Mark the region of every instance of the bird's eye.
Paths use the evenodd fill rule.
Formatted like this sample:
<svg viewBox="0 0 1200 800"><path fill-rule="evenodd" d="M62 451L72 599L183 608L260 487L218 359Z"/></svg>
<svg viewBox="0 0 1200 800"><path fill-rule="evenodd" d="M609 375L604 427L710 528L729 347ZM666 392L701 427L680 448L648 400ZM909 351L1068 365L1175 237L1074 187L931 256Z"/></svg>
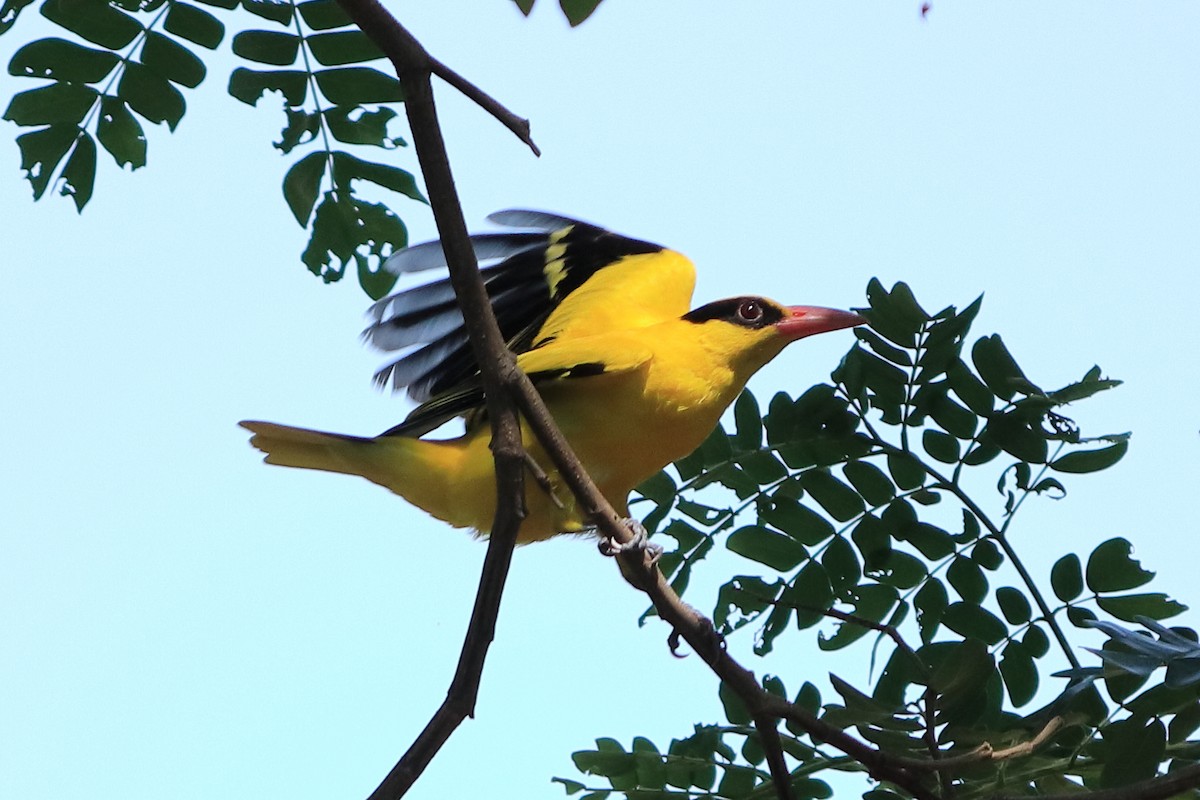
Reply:
<svg viewBox="0 0 1200 800"><path fill-rule="evenodd" d="M762 306L757 300L745 300L739 304L737 311L737 315L740 320L750 323L755 323L761 320L765 314Z"/></svg>

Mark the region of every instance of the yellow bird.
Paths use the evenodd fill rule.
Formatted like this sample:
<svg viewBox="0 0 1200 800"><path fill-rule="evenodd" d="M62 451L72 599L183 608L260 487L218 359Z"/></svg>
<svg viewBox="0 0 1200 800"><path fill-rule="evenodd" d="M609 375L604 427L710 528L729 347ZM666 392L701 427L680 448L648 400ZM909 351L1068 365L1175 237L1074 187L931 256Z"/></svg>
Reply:
<svg viewBox="0 0 1200 800"><path fill-rule="evenodd" d="M480 263L499 262L482 269L494 310L520 366L539 389L553 417L594 481L620 514L628 517L627 496L638 484L700 445L751 376L795 339L865 323L856 313L816 307L788 306L754 295L721 300L688 311L695 279L694 266L682 254L564 217L529 210L493 214L491 220L526 230L472 237ZM452 291L445 279L404 291L377 302L370 311L376 321L363 334L378 347L395 350L423 344L379 372L375 379L409 389L409 395L422 402L402 424L376 437L355 437L255 421L239 423L254 433L250 443L266 453L266 463L358 475L385 487L448 524L487 533L495 513L496 495L489 426L482 416L483 395ZM549 492L529 480L526 490L527 514L517 540L523 544L590 527L543 450L526 429L523 444L549 478ZM431 242L398 252L385 266L394 272L410 272L445 265L439 242ZM455 438L436 440L417 438L456 416L467 417L467 432Z"/></svg>

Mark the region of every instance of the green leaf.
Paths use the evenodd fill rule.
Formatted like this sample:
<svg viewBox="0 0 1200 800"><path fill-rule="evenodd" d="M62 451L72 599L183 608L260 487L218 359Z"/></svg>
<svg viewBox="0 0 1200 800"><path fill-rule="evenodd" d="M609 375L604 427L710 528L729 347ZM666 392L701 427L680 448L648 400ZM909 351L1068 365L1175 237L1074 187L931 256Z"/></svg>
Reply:
<svg viewBox="0 0 1200 800"><path fill-rule="evenodd" d="M1068 620L1076 627L1087 629L1091 629L1091 623L1097 619L1096 614L1089 609L1078 606L1070 606L1066 609Z"/></svg>
<svg viewBox="0 0 1200 800"><path fill-rule="evenodd" d="M1171 599L1163 593L1144 593L1118 596L1107 595L1096 598L1097 604L1102 610L1116 618L1127 621L1137 621L1138 616L1158 620L1175 616L1187 610L1186 606Z"/></svg>
<svg viewBox="0 0 1200 800"><path fill-rule="evenodd" d="M975 413L960 405L943 393L931 404L930 415L936 423L949 433L961 440L970 440L975 435L978 419Z"/></svg>
<svg viewBox="0 0 1200 800"><path fill-rule="evenodd" d="M556 782L562 784L567 795L572 795L577 793L586 788L585 784L576 781L558 777L553 777L550 782Z"/></svg>
<svg viewBox="0 0 1200 800"><path fill-rule="evenodd" d="M578 26L588 18L600 4L601 0L559 0L560 6L567 18L571 27Z"/></svg>
<svg viewBox="0 0 1200 800"><path fill-rule="evenodd" d="M985 569L993 571L999 568L1003 563L1004 558L1003 554L992 539L982 539L972 548L971 559Z"/></svg>
<svg viewBox="0 0 1200 800"><path fill-rule="evenodd" d="M717 794L722 797L735 798L747 796L754 788L756 781L756 772L753 768L733 765L724 766L724 775L718 786Z"/></svg>
<svg viewBox="0 0 1200 800"><path fill-rule="evenodd" d="M740 697L728 685L724 680L719 683L719 697L722 703L727 720L733 725L743 725L752 722L753 718Z"/></svg>
<svg viewBox="0 0 1200 800"><path fill-rule="evenodd" d="M1031 607L1028 599L1024 593L1014 587L999 587L995 593L997 602L1006 620L1013 625L1019 625L1028 622L1031 617Z"/></svg>
<svg viewBox="0 0 1200 800"><path fill-rule="evenodd" d="M972 360L983 381L996 397L1007 401L1012 399L1019 386L1029 383L999 336L994 334L978 340L972 348Z"/></svg>
<svg viewBox="0 0 1200 800"><path fill-rule="evenodd" d="M330 133L340 142L351 144L371 144L389 150L404 144L404 139L388 136L388 123L396 118L396 111L389 108L380 108L370 112L357 106L337 106L324 110L325 121Z"/></svg>
<svg viewBox="0 0 1200 800"><path fill-rule="evenodd" d="M949 605L943 614L942 623L947 627L965 637L978 639L990 645L998 644L1007 634L1007 628L1003 622L989 611L976 604L965 602L956 602Z"/></svg>
<svg viewBox="0 0 1200 800"><path fill-rule="evenodd" d="M923 560L902 551L893 550L888 552L880 571L871 575L879 582L901 589L909 589L918 586L928 575L928 570Z"/></svg>
<svg viewBox="0 0 1200 800"><path fill-rule="evenodd" d="M316 82L322 93L330 102L340 105L359 105L367 103L401 102L404 98L399 81L394 77L369 67L348 67L320 71L315 73Z"/></svg>
<svg viewBox="0 0 1200 800"><path fill-rule="evenodd" d="M327 282L341 280L346 265L354 256L360 240L360 222L357 217L355 205L351 199L343 198L331 191L325 191L312 222L312 235L309 243L302 255L302 260L311 272L322 277ZM314 153L303 160L324 154Z"/></svg>
<svg viewBox="0 0 1200 800"><path fill-rule="evenodd" d="M924 321L923 314L918 311L915 315L911 306L905 303L905 296L912 297L906 286L899 295L895 294L903 284L897 284L889 294L875 277L868 283L867 296L870 307L862 312L870 322L872 328L894 343L908 349L915 347L917 333Z"/></svg>
<svg viewBox="0 0 1200 800"><path fill-rule="evenodd" d="M899 598L896 590L892 587L880 584L861 584L847 596L841 599L852 606L854 615L873 623L880 623L896 604ZM851 644L870 632L870 628L857 623L846 622L840 624L834 634L827 638L822 634L818 638L818 645L821 650L828 651L840 649Z"/></svg>
<svg viewBox="0 0 1200 800"><path fill-rule="evenodd" d="M763 434L760 410L754 395L749 390L744 390L737 399L734 405L735 432L732 437L735 450L748 451L757 450L761 447Z"/></svg>
<svg viewBox="0 0 1200 800"><path fill-rule="evenodd" d="M14 96L4 114L4 118L23 126L70 123L74 126L79 125L98 97L98 92L91 87L70 83L54 83L47 86L25 91Z"/></svg>
<svg viewBox="0 0 1200 800"><path fill-rule="evenodd" d="M197 87L204 79L206 72L205 64L188 50L168 37L151 31L147 33L141 56L142 63L155 72L173 82L192 88Z"/></svg>
<svg viewBox="0 0 1200 800"><path fill-rule="evenodd" d="M1040 658L1046 655L1049 650L1050 644L1049 638L1042 628L1037 625L1031 625L1022 641L1022 643L1034 658Z"/></svg>
<svg viewBox="0 0 1200 800"><path fill-rule="evenodd" d="M1070 553L1057 560L1051 570L1051 586L1057 598L1062 601L1069 602L1078 597L1083 592L1083 578L1080 559L1076 554Z"/></svg>
<svg viewBox="0 0 1200 800"><path fill-rule="evenodd" d="M943 614L949 603L947 593L943 583L935 578L930 578L917 593L914 599L918 625L923 643L931 642L940 625Z"/></svg>
<svg viewBox="0 0 1200 800"><path fill-rule="evenodd" d="M992 444L983 443L985 444L978 444L969 450L963 458L963 463L968 466L978 466L989 462L997 457L1001 452L1000 448Z"/></svg>
<svg viewBox="0 0 1200 800"><path fill-rule="evenodd" d="M172 132L184 115L185 105L182 95L168 80L140 63L128 62L119 82L117 95L123 100L136 112L147 120L156 123L166 122Z"/></svg>
<svg viewBox="0 0 1200 800"><path fill-rule="evenodd" d="M909 453L890 451L887 456L888 469L897 487L903 490L915 489L923 485L925 477L925 470L919 461Z"/></svg>
<svg viewBox="0 0 1200 800"><path fill-rule="evenodd" d="M210 13L193 5L175 0L170 6L164 24L164 29L174 35L211 50L215 49L223 39L225 29L223 23Z"/></svg>
<svg viewBox="0 0 1200 800"><path fill-rule="evenodd" d="M332 156L333 160L333 179L336 186L349 187L350 181L357 179L366 180L421 202L427 202L418 188L412 174L398 168L359 159L344 152L334 152Z"/></svg>
<svg viewBox="0 0 1200 800"><path fill-rule="evenodd" d="M936 430L926 429L922 437L922 446L929 455L936 460L948 464L954 464L958 462L960 455L960 448L958 440L950 435Z"/></svg>
<svg viewBox="0 0 1200 800"><path fill-rule="evenodd" d="M759 513L760 520L780 530L800 542L810 546L819 545L834 534L835 530L832 524L822 516L792 499L775 497L770 508L762 508Z"/></svg>
<svg viewBox="0 0 1200 800"><path fill-rule="evenodd" d="M918 652L933 669L930 685L943 695L941 706L945 707L961 703L964 698L977 694L982 690L995 671L994 658L980 642L967 640L962 642L948 642L922 646Z"/></svg>
<svg viewBox="0 0 1200 800"><path fill-rule="evenodd" d="M306 38L306 43L316 60L324 66L338 66L346 64L365 62L385 57L383 53L366 34L359 30L315 34Z"/></svg>
<svg viewBox="0 0 1200 800"><path fill-rule="evenodd" d="M873 464L865 461L854 460L844 464L843 473L857 492L861 495L866 502L872 506L882 506L895 497L895 487L885 473Z"/></svg>
<svg viewBox="0 0 1200 800"><path fill-rule="evenodd" d="M0 7L0 36L11 28L14 24L21 11L33 1L31 0L5 0ZM532 4L532 0L528 1Z"/></svg>
<svg viewBox="0 0 1200 800"><path fill-rule="evenodd" d="M90 199L93 190L96 166L96 150L95 143L91 136L84 131L80 131L79 135L62 171L60 195L71 197L80 213Z"/></svg>
<svg viewBox="0 0 1200 800"><path fill-rule="evenodd" d="M316 201L328 161L324 152L313 152L301 159L289 170L283 181L283 194L295 218L302 227L306 227Z"/></svg>
<svg viewBox="0 0 1200 800"><path fill-rule="evenodd" d="M893 287L889 297L891 305L895 312L904 318L909 325L919 327L929 320L929 315L918 303L909 286L903 282L897 282Z"/></svg>
<svg viewBox="0 0 1200 800"><path fill-rule="evenodd" d="M848 588L856 586L862 575L861 567L854 549L845 538L838 536L831 540L822 557L821 562L829 576L830 583L835 594L840 594Z"/></svg>
<svg viewBox="0 0 1200 800"><path fill-rule="evenodd" d="M947 381L953 391L966 405L974 414L987 417L994 408L994 396L984 383L978 379L966 364L960 358L947 369Z"/></svg>
<svg viewBox="0 0 1200 800"><path fill-rule="evenodd" d="M281 132L281 140L273 145L285 154L291 152L295 147L313 140L319 132L321 115L285 106L287 124Z"/></svg>
<svg viewBox="0 0 1200 800"><path fill-rule="evenodd" d="M891 546L891 538L888 534L888 529L879 519L871 514L865 514L856 525L852 533L852 540L858 548L863 557L865 568L869 571L875 571L884 568L892 551Z"/></svg>
<svg viewBox="0 0 1200 800"><path fill-rule="evenodd" d="M660 471L637 486L636 490L639 494L651 500L659 506L673 502L679 489L672 477L665 471Z"/></svg>
<svg viewBox="0 0 1200 800"><path fill-rule="evenodd" d="M726 541L726 547L733 552L781 571L789 571L801 563L808 555L804 547L793 539L760 526L751 525L740 528L730 535Z"/></svg>
<svg viewBox="0 0 1200 800"><path fill-rule="evenodd" d="M1139 562L1131 558L1132 546L1128 540L1118 537L1106 541L1097 546L1089 556L1086 571L1087 586L1094 592L1101 593L1129 590L1146 584L1154 577L1155 573L1142 568Z"/></svg>
<svg viewBox="0 0 1200 800"><path fill-rule="evenodd" d="M1049 393L1050 397L1058 403L1068 403L1087 398L1099 392L1121 385L1122 381L1100 378L1101 372L1099 366L1093 366L1081 381L1069 385L1059 390Z"/></svg>
<svg viewBox="0 0 1200 800"><path fill-rule="evenodd" d="M284 26L291 25L293 17L293 5L289 2L281 2L277 0L242 0L242 7L251 13L262 18L270 20Z"/></svg>
<svg viewBox="0 0 1200 800"><path fill-rule="evenodd" d="M146 162L147 143L142 127L130 111L127 105L118 98L106 95L101 98L101 111L97 124L97 137L101 145L112 155L118 166L123 167L128 164L134 169L144 166Z"/></svg>
<svg viewBox="0 0 1200 800"><path fill-rule="evenodd" d="M947 572L947 580L964 601L978 605L983 602L987 594L988 584L987 580L979 566L971 559L960 556L953 560Z"/></svg>
<svg viewBox="0 0 1200 800"><path fill-rule="evenodd" d="M289 66L295 62L301 39L297 34L271 31L251 30L238 33L232 40L232 49L235 54L245 59L259 63L278 66Z"/></svg>
<svg viewBox="0 0 1200 800"><path fill-rule="evenodd" d="M253 107L266 91L278 91L282 93L288 105L297 106L303 105L307 92L307 73L293 70L259 71L239 67L231 74L228 89L230 95Z"/></svg>
<svg viewBox="0 0 1200 800"><path fill-rule="evenodd" d="M798 628L807 628L825 619L823 612L831 606L834 600L834 592L827 569L819 562L810 560L799 572L781 596L780 602L789 605L795 609Z"/></svg>
<svg viewBox="0 0 1200 800"><path fill-rule="evenodd" d="M80 2L76 0L46 0L40 8L40 13L51 21L93 43L111 50L119 50L130 44L143 30L142 23L106 2Z"/></svg>
<svg viewBox="0 0 1200 800"><path fill-rule="evenodd" d="M306 25L313 30L327 30L335 28L346 27L354 23L335 0L311 0L299 4L298 9Z"/></svg>
<svg viewBox="0 0 1200 800"><path fill-rule="evenodd" d="M21 166L33 189L35 199L39 199L44 193L57 167L82 132L76 125L57 124L17 137L16 141L22 155Z"/></svg>
<svg viewBox="0 0 1200 800"><path fill-rule="evenodd" d="M801 475L801 484L811 498L821 505L823 509L839 522L847 522L862 513L864 509L862 498L848 486L823 469L811 469Z"/></svg>
<svg viewBox="0 0 1200 800"><path fill-rule="evenodd" d="M854 335L881 357L894 364L904 367L912 367L913 361L908 351L891 345L880 336L868 328L862 326L853 329Z"/></svg>
<svg viewBox="0 0 1200 800"><path fill-rule="evenodd" d="M1166 730L1161 720L1155 719L1147 721L1131 717L1102 727L1104 757L1101 762L1100 784L1103 789L1124 786L1155 777L1165 756L1166 742Z"/></svg>
<svg viewBox="0 0 1200 800"><path fill-rule="evenodd" d="M524 16L528 17L532 10L535 0L512 0L517 6ZM686 786L679 788L687 788Z"/></svg>
<svg viewBox="0 0 1200 800"><path fill-rule="evenodd" d="M1000 672L1008 691L1010 700L1014 707L1020 707L1031 701L1036 693L1039 683L1039 674L1031 654L1018 642L1010 642L1003 651L999 665Z"/></svg>
<svg viewBox="0 0 1200 800"><path fill-rule="evenodd" d="M923 522L907 527L903 532L903 537L912 544L929 560L939 560L952 554L955 548L953 538L945 531L928 523Z"/></svg>
<svg viewBox="0 0 1200 800"><path fill-rule="evenodd" d="M1086 473L1098 471L1109 468L1119 461L1125 454L1128 448L1128 442L1123 440L1103 448L1086 451L1074 451L1066 454L1056 459L1049 464L1051 468L1061 472L1072 473Z"/></svg>
<svg viewBox="0 0 1200 800"><path fill-rule="evenodd" d="M120 60L114 53L90 48L65 40L52 37L31 42L20 49L13 55L8 67L9 75L53 79L60 82L91 83L101 81L116 67Z"/></svg>
<svg viewBox="0 0 1200 800"><path fill-rule="evenodd" d="M1048 451L1045 433L1033 428L1016 413L994 414L980 436L980 441L998 446L1011 455L1025 462L1039 464L1046 463Z"/></svg>

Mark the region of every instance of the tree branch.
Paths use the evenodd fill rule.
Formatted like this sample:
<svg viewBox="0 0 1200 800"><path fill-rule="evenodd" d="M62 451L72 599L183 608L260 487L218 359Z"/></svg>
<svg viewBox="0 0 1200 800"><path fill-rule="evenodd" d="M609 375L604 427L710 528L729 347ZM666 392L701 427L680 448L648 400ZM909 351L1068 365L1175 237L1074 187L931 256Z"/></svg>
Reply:
<svg viewBox="0 0 1200 800"><path fill-rule="evenodd" d="M389 57L396 69L406 96L406 108L414 144L449 267L449 275L461 308L472 348L480 366L492 430L492 443L497 481L497 509L475 603L456 673L445 700L422 732L372 795L372 800L393 800L404 795L464 718L474 712L484 660L494 633L499 605L519 527L524 515L524 481L525 457L516 410L510 395L502 389L508 376L519 373L497 325L479 272L457 195L434 104L430 75L437 64L417 40L375 0L338 0L342 8ZM493 101L492 113L503 108Z"/></svg>
<svg viewBox="0 0 1200 800"><path fill-rule="evenodd" d="M1200 786L1200 765L1190 765L1158 777L1120 787L1105 790L1089 791L1081 787L1080 791L1068 793L1038 795L1038 800L1165 800ZM1024 800L1028 796L1006 795L997 795L991 800Z"/></svg>

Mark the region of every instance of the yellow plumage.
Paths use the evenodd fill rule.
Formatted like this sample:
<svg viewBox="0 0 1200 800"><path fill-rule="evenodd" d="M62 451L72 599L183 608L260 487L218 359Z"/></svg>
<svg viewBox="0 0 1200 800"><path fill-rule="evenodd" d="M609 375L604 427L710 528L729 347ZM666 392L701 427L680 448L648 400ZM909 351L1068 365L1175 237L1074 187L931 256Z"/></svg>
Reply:
<svg viewBox="0 0 1200 800"><path fill-rule="evenodd" d="M707 436L750 377L795 338L861 323L855 314L812 308L789 308L765 299L751 297L720 301L687 313L694 280L692 263L678 253L662 249L616 257L598 266L576 289L556 299L551 289L550 311L516 362L535 382L555 420L599 488L621 514L628 515L626 500L633 488L671 462L692 452ZM487 532L495 513L496 494L489 426L475 419L462 437L432 441L405 435L405 425L392 434L366 439L259 422L240 423L254 433L250 443L267 453L266 463L359 475L385 487L451 525ZM519 542L539 541L563 532L577 532L588 527L542 449L525 431L525 447L550 478L551 495L532 481L526 481L527 516L520 529ZM481 402L476 381L470 380L413 412L419 423L428 405L443 415L446 408L469 415ZM562 282L562 252L548 252L546 283ZM551 241L546 250L562 246Z"/></svg>

